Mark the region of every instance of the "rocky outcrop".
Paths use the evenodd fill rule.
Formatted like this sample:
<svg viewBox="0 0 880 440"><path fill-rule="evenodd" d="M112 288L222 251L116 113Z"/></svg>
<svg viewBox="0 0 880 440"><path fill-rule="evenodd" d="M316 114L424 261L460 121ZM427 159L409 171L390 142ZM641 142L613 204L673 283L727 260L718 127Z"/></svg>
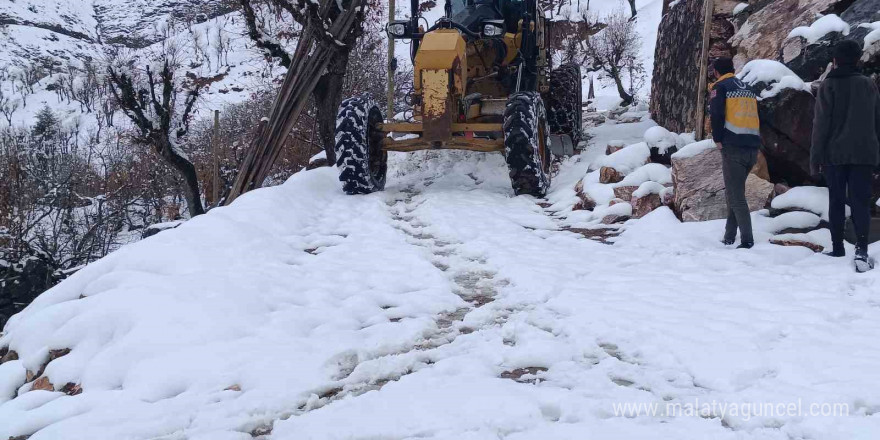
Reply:
<svg viewBox="0 0 880 440"><path fill-rule="evenodd" d="M832 47L838 42L845 39L850 39L862 43L869 30L857 26L862 23L869 23L880 20L880 0L856 0L841 13L840 17L852 26L849 36L844 36L838 33L831 33L813 44L803 44L799 51L790 53L783 60L789 68L806 81L814 81L820 78L832 61ZM870 71L878 72L878 62L874 61L868 65ZM843 6L848 2L839 2L838 5Z"/></svg>
<svg viewBox="0 0 880 440"><path fill-rule="evenodd" d="M842 0L776 0L769 2L761 2L751 1L752 7L752 12L730 41L736 53L734 60L738 68L745 64L748 60L759 59L767 59L788 61L799 55L805 46L803 40L798 38L787 40L788 33L795 27L812 24L818 14L831 10Z"/></svg>
<svg viewBox="0 0 880 440"><path fill-rule="evenodd" d="M674 210L683 221L702 221L727 218L727 211L725 189L721 164L722 160L720 149L716 147L708 149L698 154L688 157L673 157L672 173L674 188L674 197L673 202ZM773 184L750 173L746 183L746 195L750 210L754 211L764 208L772 197L774 188Z"/></svg>
<svg viewBox="0 0 880 440"><path fill-rule="evenodd" d="M652 119L662 126L674 132L681 133L695 131L696 95L700 71L699 60L702 44L702 27L697 25L698 21L694 17L701 17L704 4L703 0L679 1L666 9L658 30L650 104L650 111Z"/></svg>

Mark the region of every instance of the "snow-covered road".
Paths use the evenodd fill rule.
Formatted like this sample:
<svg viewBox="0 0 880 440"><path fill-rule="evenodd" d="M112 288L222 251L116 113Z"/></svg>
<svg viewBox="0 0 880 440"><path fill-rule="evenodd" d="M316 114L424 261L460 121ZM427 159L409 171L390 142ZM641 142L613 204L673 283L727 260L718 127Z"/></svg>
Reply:
<svg viewBox="0 0 880 440"><path fill-rule="evenodd" d="M0 438L33 434L29 440L60 439L343 439L874 439L880 436L880 272L856 276L845 261L833 261L804 249L759 244L751 251L735 251L719 244L721 222L681 224L666 207L628 225L612 247L565 229L582 221L564 206L598 150L593 150L563 163L546 209L538 199L513 196L501 157L457 152L433 152L394 157L387 192L360 197L343 196L332 168L299 173L282 186L252 192L233 204L112 254L47 293L10 322L1 341L21 358L0 364ZM47 364L44 375L58 391L68 383L82 387L81 395L30 389L26 371L37 372L55 350L71 349ZM646 124L616 127L614 137L640 139ZM694 404L706 414L688 413Z"/></svg>

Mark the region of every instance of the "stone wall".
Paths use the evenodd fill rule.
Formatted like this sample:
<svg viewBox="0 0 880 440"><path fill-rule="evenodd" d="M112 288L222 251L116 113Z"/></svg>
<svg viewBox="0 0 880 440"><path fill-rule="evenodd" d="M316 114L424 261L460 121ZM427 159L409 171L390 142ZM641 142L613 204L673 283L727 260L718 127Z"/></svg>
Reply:
<svg viewBox="0 0 880 440"><path fill-rule="evenodd" d="M673 6L667 6L658 31L652 86L650 109L652 118L660 125L672 131L681 133L695 130L695 116L696 94L700 70L699 61L702 44L702 20L704 0L688 0L679 2Z"/></svg>

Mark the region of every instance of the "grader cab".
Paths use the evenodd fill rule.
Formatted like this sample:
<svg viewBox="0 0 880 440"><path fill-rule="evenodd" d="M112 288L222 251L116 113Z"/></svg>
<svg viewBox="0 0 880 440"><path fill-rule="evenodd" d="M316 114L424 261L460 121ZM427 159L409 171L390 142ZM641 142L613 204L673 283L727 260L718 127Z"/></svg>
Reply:
<svg viewBox="0 0 880 440"><path fill-rule="evenodd" d="M548 51L548 22L534 0L446 0L443 17L428 29L423 28L417 0L411 0L411 20L389 22L386 28L389 38L410 40L414 75L413 91L408 101L412 106L412 119L402 122L385 120L378 106L365 96L349 98L342 103L337 120L336 141L337 164L344 191L349 194L366 194L385 189L388 151L408 152L429 149L452 149L502 153L506 157L514 193L544 197L550 183L550 166L553 156L571 155L582 136L580 67L572 64L564 65L551 72Z"/></svg>

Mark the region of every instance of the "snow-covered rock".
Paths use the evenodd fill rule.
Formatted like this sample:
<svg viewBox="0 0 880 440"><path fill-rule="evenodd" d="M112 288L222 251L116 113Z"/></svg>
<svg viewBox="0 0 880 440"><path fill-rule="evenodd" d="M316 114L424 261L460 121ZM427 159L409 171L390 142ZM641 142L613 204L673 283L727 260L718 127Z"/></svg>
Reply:
<svg viewBox="0 0 880 440"><path fill-rule="evenodd" d="M768 227L773 233L805 233L819 228L823 224L820 216L811 212L801 211L792 211L790 212L785 212L773 218Z"/></svg>
<svg viewBox="0 0 880 440"><path fill-rule="evenodd" d="M844 21L836 14L829 14L821 17L808 26L800 26L795 28L788 34L787 38L794 38L801 37L805 39L808 44L813 44L827 35L833 33L839 33L845 36L849 34L850 30L850 25Z"/></svg>
<svg viewBox="0 0 880 440"><path fill-rule="evenodd" d="M636 144L630 145L610 155L602 157L591 166L591 169L598 169L604 166L613 168L618 172L625 175L648 162L650 157L650 149L645 141Z"/></svg>
<svg viewBox="0 0 880 440"><path fill-rule="evenodd" d="M718 148L712 139L707 139L702 141L696 142L689 144L671 156L674 162L675 159L681 160L693 157L698 155L709 149Z"/></svg>
<svg viewBox="0 0 880 440"><path fill-rule="evenodd" d="M810 92L809 86L799 77L787 67L783 64L777 61L764 59L749 61L737 75L742 81L751 86L763 85L764 89L760 91L759 99L763 99L770 98L775 96L785 89L792 89Z"/></svg>
<svg viewBox="0 0 880 440"><path fill-rule="evenodd" d="M874 52L878 51L875 45L880 39L880 21L875 22L858 24L860 28L864 28L869 30L869 33L865 35L863 39L864 47L866 51Z"/></svg>
<svg viewBox="0 0 880 440"><path fill-rule="evenodd" d="M604 166L599 169L599 183L610 184L619 182L623 179L623 175L614 168L608 166Z"/></svg>
<svg viewBox="0 0 880 440"><path fill-rule="evenodd" d="M321 167L329 166L329 163L327 159L326 151L321 151L310 158L307 166L307 170L309 170Z"/></svg>
<svg viewBox="0 0 880 440"><path fill-rule="evenodd" d="M661 184L665 184L672 183L671 170L664 165L655 163L650 163L642 166L631 172L618 183L619 186L638 186L646 182L651 181Z"/></svg>
<svg viewBox="0 0 880 440"><path fill-rule="evenodd" d="M771 203L772 208L780 210L799 210L811 212L819 216L826 221L830 218L828 217L829 201L829 194L828 189L824 187L806 186L792 188L785 193L774 198Z"/></svg>
<svg viewBox="0 0 880 440"><path fill-rule="evenodd" d="M678 135L667 130L660 126L650 128L646 133L644 137L645 141L651 149L651 159L653 162L670 164L670 155L676 152L678 147L681 142Z"/></svg>

